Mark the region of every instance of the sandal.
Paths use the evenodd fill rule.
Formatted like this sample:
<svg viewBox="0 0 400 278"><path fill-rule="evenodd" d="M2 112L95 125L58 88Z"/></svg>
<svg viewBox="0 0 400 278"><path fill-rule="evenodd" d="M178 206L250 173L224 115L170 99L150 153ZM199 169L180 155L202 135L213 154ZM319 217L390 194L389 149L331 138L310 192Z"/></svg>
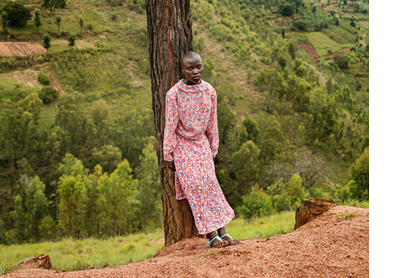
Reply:
<svg viewBox="0 0 400 278"><path fill-rule="evenodd" d="M210 248L219 248L224 247L229 245L229 241L227 244L219 245L221 246L211 247L211 244L216 238L219 242L220 240L223 244L224 241L218 236L215 237L206 244L207 246L208 244Z"/></svg>
<svg viewBox="0 0 400 278"><path fill-rule="evenodd" d="M226 237L230 240L227 241L229 246L238 245L239 243L239 241L235 242L235 239L228 234L226 234L220 237L222 240L225 236Z"/></svg>

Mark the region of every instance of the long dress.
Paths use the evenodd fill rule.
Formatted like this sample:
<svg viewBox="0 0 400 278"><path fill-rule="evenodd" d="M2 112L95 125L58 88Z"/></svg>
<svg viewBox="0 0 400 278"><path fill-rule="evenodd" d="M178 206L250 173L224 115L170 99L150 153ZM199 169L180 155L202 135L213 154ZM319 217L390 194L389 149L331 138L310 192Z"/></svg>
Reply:
<svg viewBox="0 0 400 278"><path fill-rule="evenodd" d="M192 211L199 234L207 234L224 226L234 218L234 212L226 200L216 177L213 158L217 155L219 142L217 115L217 98L215 89L208 83L202 80L200 84L194 85L186 85L181 79L167 92L163 151L165 161L174 161L176 170L175 177L176 200L187 199Z"/></svg>

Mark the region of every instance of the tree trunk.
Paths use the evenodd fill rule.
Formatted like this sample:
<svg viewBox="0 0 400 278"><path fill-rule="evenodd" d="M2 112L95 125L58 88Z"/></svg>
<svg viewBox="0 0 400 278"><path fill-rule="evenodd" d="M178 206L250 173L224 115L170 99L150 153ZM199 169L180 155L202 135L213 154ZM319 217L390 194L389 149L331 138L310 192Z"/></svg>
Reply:
<svg viewBox="0 0 400 278"><path fill-rule="evenodd" d="M190 0L146 0L147 19L149 39L149 48L151 71L152 93L152 100L157 143L157 153L161 179L162 195L164 221L165 247L179 241L184 238L198 235L190 207L187 200L177 201L175 196L174 173L166 167L163 158L163 143L165 120L165 96L167 91L181 78L180 59L186 52L192 50L192 24L191 17Z"/></svg>

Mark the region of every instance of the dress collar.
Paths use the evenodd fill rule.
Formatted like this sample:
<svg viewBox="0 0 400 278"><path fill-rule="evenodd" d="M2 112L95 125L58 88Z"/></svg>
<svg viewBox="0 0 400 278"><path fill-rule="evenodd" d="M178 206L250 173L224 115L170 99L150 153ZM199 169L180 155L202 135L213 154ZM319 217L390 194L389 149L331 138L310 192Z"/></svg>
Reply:
<svg viewBox="0 0 400 278"><path fill-rule="evenodd" d="M201 91L207 88L207 82L206 82L203 80L202 79L200 84L190 85L188 85L184 83L183 79L182 79L178 81L178 85L177 83L179 89L184 92L191 93L201 90Z"/></svg>

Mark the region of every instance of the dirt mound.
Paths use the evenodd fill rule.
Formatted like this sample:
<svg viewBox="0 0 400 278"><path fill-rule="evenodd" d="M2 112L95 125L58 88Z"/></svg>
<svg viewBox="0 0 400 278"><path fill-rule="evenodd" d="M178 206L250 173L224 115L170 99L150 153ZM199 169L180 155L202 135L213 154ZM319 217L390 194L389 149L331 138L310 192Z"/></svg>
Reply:
<svg viewBox="0 0 400 278"><path fill-rule="evenodd" d="M27 56L35 54L35 55L39 55L46 54L47 50L39 43L19 42L0 42L0 57L12 57L16 56L20 57Z"/></svg>
<svg viewBox="0 0 400 278"><path fill-rule="evenodd" d="M152 259L113 268L97 269L82 271L60 273L54 270L33 269L29 270L18 270L4 277L355 277L369 277L369 210L352 207L336 206L311 220L291 233L262 239L244 240L239 245L216 249L211 249L205 246L206 240L198 238L186 239L176 244L167 247L159 251Z"/></svg>

